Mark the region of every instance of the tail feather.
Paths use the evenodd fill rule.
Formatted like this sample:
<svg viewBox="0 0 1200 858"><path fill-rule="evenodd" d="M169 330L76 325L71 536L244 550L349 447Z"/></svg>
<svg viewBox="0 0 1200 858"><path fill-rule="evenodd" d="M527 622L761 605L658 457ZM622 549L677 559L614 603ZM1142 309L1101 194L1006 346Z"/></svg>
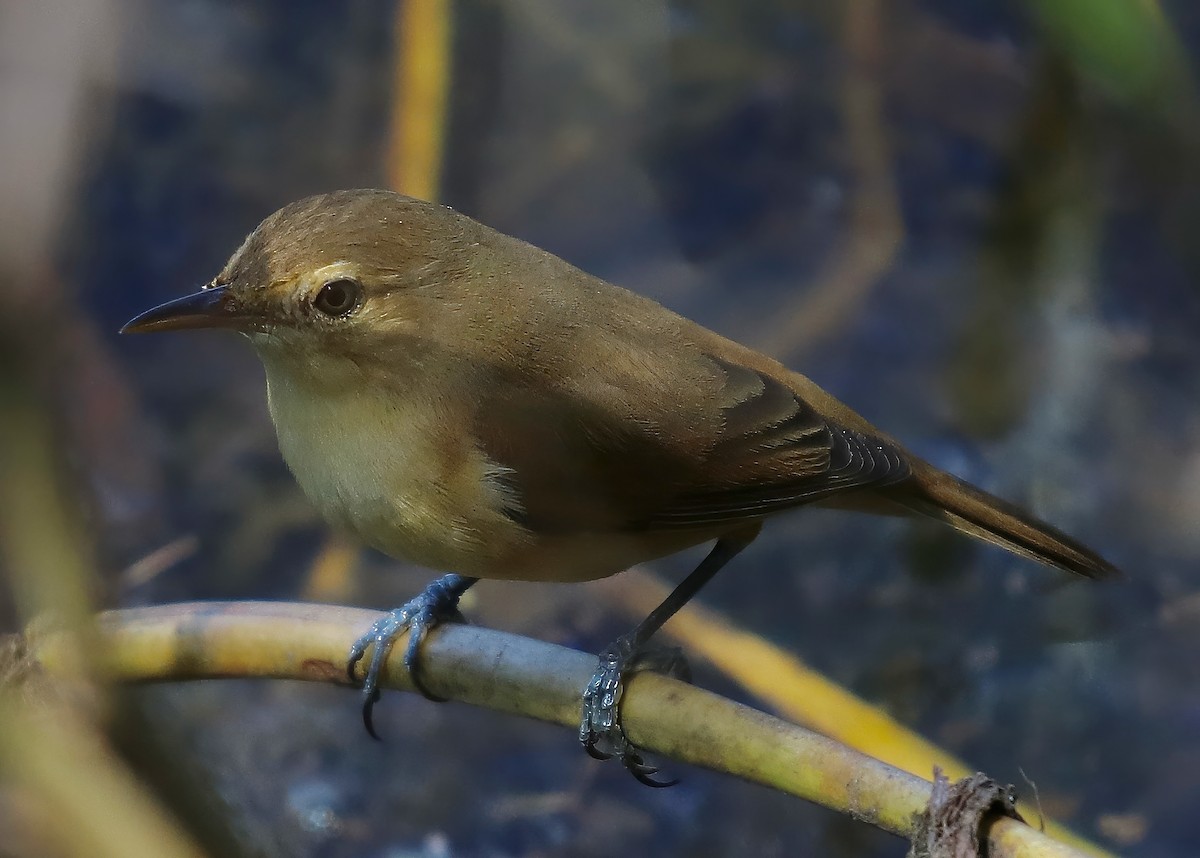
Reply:
<svg viewBox="0 0 1200 858"><path fill-rule="evenodd" d="M1033 560L1093 579L1109 579L1121 576L1119 569L1082 544L1015 505L989 494L925 463L914 469L913 477L896 486L889 494L893 501L915 512L944 521L958 530Z"/></svg>

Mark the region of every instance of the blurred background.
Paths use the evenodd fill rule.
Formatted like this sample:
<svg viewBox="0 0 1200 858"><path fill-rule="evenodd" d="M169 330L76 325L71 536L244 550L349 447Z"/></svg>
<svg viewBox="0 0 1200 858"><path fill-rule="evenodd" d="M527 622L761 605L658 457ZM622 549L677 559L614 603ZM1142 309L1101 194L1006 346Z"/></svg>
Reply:
<svg viewBox="0 0 1200 858"><path fill-rule="evenodd" d="M442 0L236 3L225 0L0 2L0 317L4 436L0 438L0 558L12 584L0 597L6 629L17 630L39 603L35 570L69 554L101 608L191 599L304 599L391 608L419 590L432 574L356 548L330 534L282 465L264 402L262 370L247 343L224 333L122 338L115 332L132 314L209 282L248 231L277 207L311 192L381 185L440 200L791 364L936 464L1036 511L1128 570L1128 581L1099 587L1076 582L933 525L811 510L780 518L701 598L733 622L769 639L1028 798L1106 848L1141 857L1194 854L1200 846L1200 243L1200 123L1194 83L1200 7L1185 0L758 0ZM355 693L309 684L216 682L138 690L139 728L188 780L211 787L245 854L326 856L725 855L902 856L903 841L766 789L679 765L680 787L650 792L616 766L593 763L562 729L393 692L376 711L382 746L362 733ZM474 621L595 652L636 620L613 594L621 579L599 585L480 584L465 607ZM40 481L30 449L43 450L66 508L59 536L28 525ZM695 659L699 684L761 707L730 678ZM677 581L698 559L692 553L656 564L654 572Z"/></svg>

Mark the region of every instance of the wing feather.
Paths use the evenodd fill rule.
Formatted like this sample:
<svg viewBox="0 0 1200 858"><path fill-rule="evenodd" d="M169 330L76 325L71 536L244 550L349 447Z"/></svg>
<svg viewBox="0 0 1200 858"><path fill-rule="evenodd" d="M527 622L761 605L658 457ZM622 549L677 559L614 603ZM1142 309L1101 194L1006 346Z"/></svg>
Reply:
<svg viewBox="0 0 1200 858"><path fill-rule="evenodd" d="M708 389L690 394L705 397L707 419L690 426L669 418L672 402L626 396L629 411L615 415L610 401L593 403L585 391L621 389L609 376L602 385L587 378L549 390L496 381L482 405L474 429L483 451L506 473L506 490L520 502L512 517L535 532L717 529L855 489L898 482L910 476L909 464L901 450L888 442L839 425L826 418L783 381L749 367L709 355L698 355ZM638 413L635 402L663 408L662 414Z"/></svg>
<svg viewBox="0 0 1200 858"><path fill-rule="evenodd" d="M764 516L840 492L897 482L910 476L910 467L901 450L884 440L845 428L828 420L781 381L751 369L714 358L728 380L723 392L726 396L724 432L708 456L709 472L726 478L682 494L646 523L651 527L693 527Z"/></svg>

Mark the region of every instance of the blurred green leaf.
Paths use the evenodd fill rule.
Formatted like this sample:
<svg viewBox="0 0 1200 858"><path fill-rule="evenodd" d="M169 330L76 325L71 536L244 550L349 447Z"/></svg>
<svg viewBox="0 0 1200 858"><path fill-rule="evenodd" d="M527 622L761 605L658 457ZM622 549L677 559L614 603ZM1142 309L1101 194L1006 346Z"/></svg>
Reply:
<svg viewBox="0 0 1200 858"><path fill-rule="evenodd" d="M1166 107L1190 88L1189 75L1181 46L1170 23L1163 14L1157 0L1030 0L1029 6L1047 36L1075 67L1080 75L1101 88L1107 96L1125 106L1153 110Z"/></svg>

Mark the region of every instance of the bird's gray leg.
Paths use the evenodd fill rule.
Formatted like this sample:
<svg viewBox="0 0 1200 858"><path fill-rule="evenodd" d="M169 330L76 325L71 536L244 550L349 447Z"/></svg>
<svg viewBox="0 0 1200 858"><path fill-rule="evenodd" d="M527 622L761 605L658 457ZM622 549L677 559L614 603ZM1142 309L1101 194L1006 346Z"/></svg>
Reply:
<svg viewBox="0 0 1200 858"><path fill-rule="evenodd" d="M751 531L721 538L694 571L678 585L674 591L635 628L615 641L599 654L599 664L584 691L579 738L588 754L597 759L619 758L639 782L652 787L673 786L678 780L663 781L653 778L659 769L646 763L639 750L628 740L620 721L620 701L623 690L623 678L634 670L649 666L639 662L645 644L658 629L685 604L727 563L752 541L759 531L757 526Z"/></svg>

